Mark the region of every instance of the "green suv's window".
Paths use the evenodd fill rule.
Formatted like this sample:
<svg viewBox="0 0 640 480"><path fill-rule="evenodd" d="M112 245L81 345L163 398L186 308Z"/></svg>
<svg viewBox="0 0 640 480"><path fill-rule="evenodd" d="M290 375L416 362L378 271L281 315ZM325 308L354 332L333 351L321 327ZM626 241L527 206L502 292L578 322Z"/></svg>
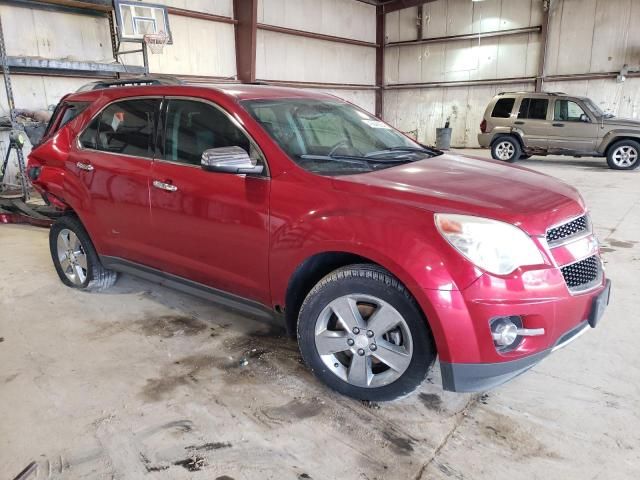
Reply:
<svg viewBox="0 0 640 480"><path fill-rule="evenodd" d="M531 119L546 120L547 115L548 103L548 99L532 98L523 98L520 105L518 116L518 118Z"/></svg>
<svg viewBox="0 0 640 480"><path fill-rule="evenodd" d="M561 121L574 121L578 122L583 121L588 121L588 117L582 108L575 102L568 100L556 100L555 105L554 120Z"/></svg>
<svg viewBox="0 0 640 480"><path fill-rule="evenodd" d="M509 118L515 103L515 98L502 98L497 101L492 112L491 117L498 118Z"/></svg>

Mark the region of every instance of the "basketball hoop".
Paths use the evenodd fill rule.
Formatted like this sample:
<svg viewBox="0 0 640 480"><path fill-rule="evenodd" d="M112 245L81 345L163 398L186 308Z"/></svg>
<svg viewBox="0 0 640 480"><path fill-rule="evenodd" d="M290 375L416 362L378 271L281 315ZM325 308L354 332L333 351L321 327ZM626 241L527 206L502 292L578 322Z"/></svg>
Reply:
<svg viewBox="0 0 640 480"><path fill-rule="evenodd" d="M168 34L163 31L159 31L156 33L151 33L143 35L143 42L147 45L149 49L152 54L162 54L164 47L168 42L170 38Z"/></svg>

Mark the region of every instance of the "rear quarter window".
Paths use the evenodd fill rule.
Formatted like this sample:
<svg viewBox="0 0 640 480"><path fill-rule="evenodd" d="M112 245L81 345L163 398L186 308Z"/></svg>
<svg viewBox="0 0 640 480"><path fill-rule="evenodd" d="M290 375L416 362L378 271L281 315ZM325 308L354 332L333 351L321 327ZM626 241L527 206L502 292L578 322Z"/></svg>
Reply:
<svg viewBox="0 0 640 480"><path fill-rule="evenodd" d="M515 102L515 98L500 98L496 103L491 114L491 117L496 118L510 118Z"/></svg>
<svg viewBox="0 0 640 480"><path fill-rule="evenodd" d="M56 108L47 126L44 136L45 138L53 134L79 115L89 106L90 102L63 102Z"/></svg>

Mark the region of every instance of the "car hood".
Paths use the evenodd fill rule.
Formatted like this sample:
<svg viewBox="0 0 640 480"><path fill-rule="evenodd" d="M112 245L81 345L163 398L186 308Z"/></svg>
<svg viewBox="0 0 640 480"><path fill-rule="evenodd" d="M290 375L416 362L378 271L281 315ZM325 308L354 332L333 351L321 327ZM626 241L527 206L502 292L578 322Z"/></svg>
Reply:
<svg viewBox="0 0 640 480"><path fill-rule="evenodd" d="M604 118L603 121L604 125L611 126L619 126L639 128L640 130L640 121L635 120L631 119L621 118Z"/></svg>
<svg viewBox="0 0 640 480"><path fill-rule="evenodd" d="M445 154L439 156L370 173L335 177L333 182L336 189L354 194L374 195L378 198L410 205L435 213L440 212L456 213L480 216L504 221L519 226L532 235L544 235L547 228L584 212L585 208L582 198L576 189L553 177L524 168L493 161L457 155Z"/></svg>

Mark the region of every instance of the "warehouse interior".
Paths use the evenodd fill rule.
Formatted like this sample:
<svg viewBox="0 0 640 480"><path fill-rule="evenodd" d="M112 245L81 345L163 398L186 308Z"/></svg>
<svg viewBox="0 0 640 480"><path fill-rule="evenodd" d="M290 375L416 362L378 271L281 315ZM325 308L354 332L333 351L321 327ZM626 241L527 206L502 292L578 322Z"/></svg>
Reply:
<svg viewBox="0 0 640 480"><path fill-rule="evenodd" d="M636 280L640 274L640 169L612 170L603 156L549 154L520 159L514 164L560 179L583 195L613 291L602 325L511 382L482 393L444 392L439 368L434 368L414 393L390 402L360 401L343 396L320 383L305 366L297 344L277 321L261 319L124 273L111 289L93 294L67 288L58 280L49 253L49 221L35 208L48 208L35 190L19 194L18 215L0 200L0 473L8 479L316 479L631 479L640 471L640 383ZM145 44L122 41L112 0L0 0L4 72L10 75L12 100L7 93L6 74L0 89L0 152L7 161L1 179L26 191L28 180L18 155L9 152L16 128L26 130L22 155L29 157L60 99L91 82L161 76L198 86L255 84L331 94L353 104L427 147L438 145L437 128L450 127L450 155L490 160L492 153L477 140L488 104L501 92L552 93L589 98L604 114L640 123L640 1L623 0L140 0L140 4L165 6L172 40L158 53L135 51Z"/></svg>

